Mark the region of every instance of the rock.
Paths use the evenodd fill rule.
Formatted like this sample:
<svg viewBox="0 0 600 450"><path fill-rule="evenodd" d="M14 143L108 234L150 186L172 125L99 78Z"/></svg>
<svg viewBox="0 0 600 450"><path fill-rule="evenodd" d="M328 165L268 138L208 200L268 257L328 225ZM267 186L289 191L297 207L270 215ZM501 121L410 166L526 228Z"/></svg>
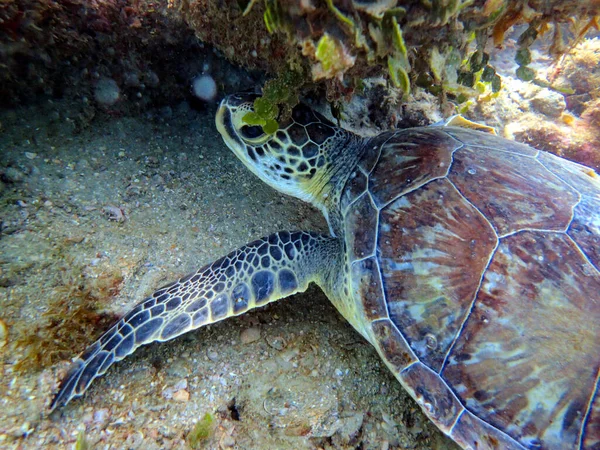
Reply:
<svg viewBox="0 0 600 450"><path fill-rule="evenodd" d="M189 362L182 358L178 358L171 363L166 369L165 372L170 376L181 378L184 378L190 375L190 368L188 363ZM185 388L187 386L182 386L176 385L175 389Z"/></svg>
<svg viewBox="0 0 600 450"><path fill-rule="evenodd" d="M275 349L280 351L284 349L287 345L287 343L285 339L281 336L267 336L266 340L267 340L268 345Z"/></svg>
<svg viewBox="0 0 600 450"><path fill-rule="evenodd" d="M260 329L256 327L252 327L246 329L241 332L240 337L242 344L248 344L259 340L261 336Z"/></svg>
<svg viewBox="0 0 600 450"><path fill-rule="evenodd" d="M111 106L115 104L120 98L120 91L118 86L114 79L107 78L101 78L97 83L94 89L94 98L100 105L105 106Z"/></svg>
<svg viewBox="0 0 600 450"><path fill-rule="evenodd" d="M139 73L135 72L126 72L123 78L124 82L125 85L129 87L139 87L141 83L140 80Z"/></svg>
<svg viewBox="0 0 600 450"><path fill-rule="evenodd" d="M530 101L531 107L540 113L552 118L557 118L566 110L566 103L563 95L555 92L545 89L539 91Z"/></svg>
<svg viewBox="0 0 600 450"><path fill-rule="evenodd" d="M2 175L2 178L8 183L16 183L24 181L25 177L24 173L21 171L13 167L7 167Z"/></svg>
<svg viewBox="0 0 600 450"><path fill-rule="evenodd" d="M79 172L82 172L90 168L91 167L89 161L86 159L81 159L77 161L75 166L75 170Z"/></svg>
<svg viewBox="0 0 600 450"><path fill-rule="evenodd" d="M173 111L171 107L169 106L165 106L159 110L159 114L160 118L165 119L171 119L173 115Z"/></svg>
<svg viewBox="0 0 600 450"><path fill-rule="evenodd" d="M159 86L160 82L158 75L154 72L150 70L151 71L146 72L144 78L145 84L149 87L155 88Z"/></svg>
<svg viewBox="0 0 600 450"><path fill-rule="evenodd" d="M160 435L168 439L172 439L176 436L176 432L173 429L166 425L163 425L159 427L158 432Z"/></svg>
<svg viewBox="0 0 600 450"><path fill-rule="evenodd" d="M226 448L230 448L235 446L235 439L231 436L227 435L223 437L220 442L221 446Z"/></svg>
<svg viewBox="0 0 600 450"><path fill-rule="evenodd" d="M158 168L160 165L160 160L155 156L147 156L145 159L145 165L150 168Z"/></svg>
<svg viewBox="0 0 600 450"><path fill-rule="evenodd" d="M336 437L339 437L340 442L339 443L341 447L345 447L349 445L354 445L359 437L361 428L364 420L364 414L360 413L357 413L351 416L339 420L343 424L336 433Z"/></svg>

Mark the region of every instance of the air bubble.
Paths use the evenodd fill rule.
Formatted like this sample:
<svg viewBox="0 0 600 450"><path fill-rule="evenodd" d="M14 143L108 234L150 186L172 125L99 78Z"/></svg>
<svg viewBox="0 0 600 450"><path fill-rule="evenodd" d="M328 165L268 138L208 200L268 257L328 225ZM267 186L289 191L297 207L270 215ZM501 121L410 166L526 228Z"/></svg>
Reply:
<svg viewBox="0 0 600 450"><path fill-rule="evenodd" d="M477 169L471 168L470 168L467 170L468 174L473 175L475 175L477 171L475 170Z"/></svg>

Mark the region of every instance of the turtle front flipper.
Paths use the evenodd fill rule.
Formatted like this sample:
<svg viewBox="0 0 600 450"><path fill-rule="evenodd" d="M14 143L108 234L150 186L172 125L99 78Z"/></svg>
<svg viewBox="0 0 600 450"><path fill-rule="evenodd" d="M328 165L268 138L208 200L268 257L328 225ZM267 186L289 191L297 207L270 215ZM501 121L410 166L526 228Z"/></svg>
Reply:
<svg viewBox="0 0 600 450"><path fill-rule="evenodd" d="M50 406L51 410L67 404L71 399L81 396L96 377L102 376L113 363L121 360L135 351L138 347L156 341L166 341L190 331L290 295L306 290L311 280L321 284L322 278L329 273L332 261L339 253L337 240L323 235L305 232L280 232L251 243L208 265L196 272L158 290L130 311L76 359L71 366Z"/></svg>

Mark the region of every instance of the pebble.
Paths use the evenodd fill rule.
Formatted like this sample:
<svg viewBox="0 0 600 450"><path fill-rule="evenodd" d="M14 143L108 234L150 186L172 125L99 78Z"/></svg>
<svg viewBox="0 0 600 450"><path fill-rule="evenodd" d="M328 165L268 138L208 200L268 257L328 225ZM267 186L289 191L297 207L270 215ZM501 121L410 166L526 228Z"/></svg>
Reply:
<svg viewBox="0 0 600 450"><path fill-rule="evenodd" d="M242 344L248 344L259 340L261 336L260 329L256 327L252 327L246 329L241 332L240 337Z"/></svg>
<svg viewBox="0 0 600 450"><path fill-rule="evenodd" d="M103 425L107 423L110 416L109 410L105 408L104 409L100 409L94 412L93 417L93 421L96 423Z"/></svg>
<svg viewBox="0 0 600 450"><path fill-rule="evenodd" d="M220 442L223 447L230 448L235 446L235 439L231 436L225 436Z"/></svg>
<svg viewBox="0 0 600 450"><path fill-rule="evenodd" d="M364 421L364 414L360 413L357 413L349 417L342 419L341 420L343 424L337 432L341 438L342 444L348 445L349 443L353 442L354 438L358 436Z"/></svg>
<svg viewBox="0 0 600 450"><path fill-rule="evenodd" d="M268 345L275 349L280 351L284 349L287 345L287 343L285 339L281 336L267 336L266 340L267 340Z"/></svg>
<svg viewBox="0 0 600 450"><path fill-rule="evenodd" d="M174 438L176 435L175 431L169 427L165 425L163 425L159 427L158 431L160 435L168 439Z"/></svg>
<svg viewBox="0 0 600 450"><path fill-rule="evenodd" d="M179 358L170 364L165 371L169 375L174 377L183 378L189 376L190 370L187 360L182 358Z"/></svg>
<svg viewBox="0 0 600 450"><path fill-rule="evenodd" d="M145 161L146 166L150 168L157 168L160 166L160 162L158 158L155 156L148 156Z"/></svg>
<svg viewBox="0 0 600 450"><path fill-rule="evenodd" d="M294 358L301 352L298 348L293 348L286 350L281 356L282 359L287 362L291 361Z"/></svg>
<svg viewBox="0 0 600 450"><path fill-rule="evenodd" d="M4 320L0 319L0 348L4 347L6 344L8 340L8 328Z"/></svg>
<svg viewBox="0 0 600 450"><path fill-rule="evenodd" d="M17 169L12 167L9 167L4 170L3 178L4 176L5 181L9 182L10 183L16 183L21 182L25 179L25 175L21 171Z"/></svg>
<svg viewBox="0 0 600 450"><path fill-rule="evenodd" d="M88 160L84 159L79 159L81 160L78 160L75 166L75 170L78 171L84 171L90 168L90 164Z"/></svg>
<svg viewBox="0 0 600 450"><path fill-rule="evenodd" d="M173 400L180 402L188 402L190 398L190 395L188 391L184 389L181 389L177 391L172 395Z"/></svg>
<svg viewBox="0 0 600 450"><path fill-rule="evenodd" d="M187 379L183 379L174 385L173 389L176 390L178 390L187 389L188 385Z"/></svg>

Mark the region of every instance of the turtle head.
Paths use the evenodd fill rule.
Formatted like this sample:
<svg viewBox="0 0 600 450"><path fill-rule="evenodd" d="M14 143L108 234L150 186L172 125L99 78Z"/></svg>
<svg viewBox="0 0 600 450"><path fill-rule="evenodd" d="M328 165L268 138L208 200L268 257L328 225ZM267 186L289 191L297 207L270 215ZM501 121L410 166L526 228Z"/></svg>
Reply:
<svg viewBox="0 0 600 450"><path fill-rule="evenodd" d="M216 116L216 125L227 145L251 171L268 184L281 192L291 195L313 204L326 212L325 201L336 184L331 181L339 171L340 155L344 154L344 145L353 135L335 125L321 115L302 104L296 106L293 110L290 119L284 122L279 121L279 129L273 134L265 133L261 126L255 126L245 123L243 119L246 114L252 111L257 94L234 94L223 99Z"/></svg>

